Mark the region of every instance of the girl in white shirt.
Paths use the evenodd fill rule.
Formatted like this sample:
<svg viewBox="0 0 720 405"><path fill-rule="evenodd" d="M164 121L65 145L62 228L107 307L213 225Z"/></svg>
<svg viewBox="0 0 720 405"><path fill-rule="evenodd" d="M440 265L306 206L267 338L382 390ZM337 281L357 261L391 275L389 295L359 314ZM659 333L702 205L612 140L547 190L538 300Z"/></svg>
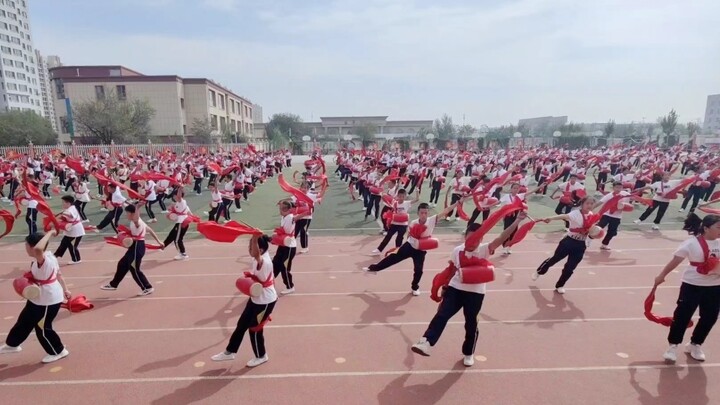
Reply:
<svg viewBox="0 0 720 405"><path fill-rule="evenodd" d="M674 363L677 359L676 351L677 347L683 340L687 327L695 312L699 309L700 317L694 328L689 344L685 348L685 352L698 361L705 361L705 355L701 347L718 318L720 311L720 272L717 266L708 272L698 268L711 257L720 257L720 215L707 215L701 219L695 214L690 214L685 221L683 229L696 236L681 244L655 280L655 287L665 282L665 277L686 259L690 262L683 272L681 285L677 302L668 336L669 347L663 356L666 361Z"/></svg>
<svg viewBox="0 0 720 405"><path fill-rule="evenodd" d="M175 260L187 260L189 257L186 253L184 242L184 237L189 227L190 226L183 226L183 223L191 213L189 207L184 199L184 193L183 189L178 189L176 194L172 197L175 202L170 208L170 215L175 215L174 226L167 236L163 244L166 247L173 243L180 253L175 258Z"/></svg>
<svg viewBox="0 0 720 405"><path fill-rule="evenodd" d="M262 293L258 296L249 299L224 352L212 356L212 360L217 361L233 360L242 342L244 336L247 331L255 357L246 363L247 367L255 367L267 362L269 358L266 352L264 337L264 327L274 309L277 299L277 295L273 283L274 278L272 261L268 250L271 239L265 235L260 236L254 235L249 242L249 252L252 259L249 275L263 285Z"/></svg>
<svg viewBox="0 0 720 405"><path fill-rule="evenodd" d="M279 210L281 217L280 226L279 230L286 236L282 245L279 245L272 260L274 269L274 277L281 276L286 288L281 294L284 295L295 292L292 274L291 273L293 260L296 253L297 242L294 236L295 226L295 216L290 212L291 208L291 203L286 200L279 202Z"/></svg>
<svg viewBox="0 0 720 405"><path fill-rule="evenodd" d="M152 205L157 202L157 196L155 188L156 188L156 183L152 180L147 180L145 183L145 198L146 202L145 204L146 212L149 218L149 223L156 223L157 220L153 211L152 210Z"/></svg>
<svg viewBox="0 0 720 405"><path fill-rule="evenodd" d="M86 181L78 179L72 183L72 187L74 192L74 197L75 199L74 204L81 218L83 223L89 222L84 210L90 200L89 189Z"/></svg>
<svg viewBox="0 0 720 405"><path fill-rule="evenodd" d="M60 338L53 328L53 321L56 317L64 298L70 299L71 295L61 275L59 265L54 255L46 250L50 238L56 235L56 231L52 230L48 234L34 233L26 238L25 248L27 255L35 259L31 265L30 273L35 281L40 287L40 295L36 298L27 301L15 324L8 334L4 345L0 346L0 354L17 353L23 350L20 346L34 329L38 340L47 354L42 360L43 363L50 363L61 359L69 355L69 351L64 347Z"/></svg>
<svg viewBox="0 0 720 405"><path fill-rule="evenodd" d="M63 238L54 255L57 259L63 257L66 250L70 250L71 262L67 264L73 265L81 263L81 257L78 248L82 238L86 234L83 226L81 217L74 204L74 197L67 195L62 197L62 201L63 211L60 215L67 223L71 224L68 230L63 231Z"/></svg>

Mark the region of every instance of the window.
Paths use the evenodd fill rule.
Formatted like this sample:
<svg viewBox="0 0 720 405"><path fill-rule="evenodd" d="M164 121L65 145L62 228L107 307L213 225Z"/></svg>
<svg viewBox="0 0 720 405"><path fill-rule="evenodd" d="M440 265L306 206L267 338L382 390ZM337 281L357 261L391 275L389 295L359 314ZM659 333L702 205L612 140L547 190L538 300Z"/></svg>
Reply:
<svg viewBox="0 0 720 405"><path fill-rule="evenodd" d="M18 89L23 92L27 92L28 90L28 86L26 85L20 85L19 84Z"/></svg>
<svg viewBox="0 0 720 405"><path fill-rule="evenodd" d="M184 109L185 107L185 102L184 98L180 98L180 103L181 109Z"/></svg>
<svg viewBox="0 0 720 405"><path fill-rule="evenodd" d="M23 56L23 52L21 50L17 49L12 49L12 54L16 56Z"/></svg>
<svg viewBox="0 0 720 405"><path fill-rule="evenodd" d="M12 49L10 47L4 46L0 46L0 49L3 53L12 54Z"/></svg>
<svg viewBox="0 0 720 405"><path fill-rule="evenodd" d="M59 117L60 122L61 132L64 134L69 133L69 127L67 119L68 118L64 116L60 116L62 117Z"/></svg>
<svg viewBox="0 0 720 405"><path fill-rule="evenodd" d="M116 88L117 95L119 100L126 100L127 98L125 85L117 85Z"/></svg>
<svg viewBox="0 0 720 405"><path fill-rule="evenodd" d="M23 73L17 73L17 78L20 80L24 80L26 79L26 75Z"/></svg>
<svg viewBox="0 0 720 405"><path fill-rule="evenodd" d="M17 44L21 44L21 40L19 38L15 37L11 37L11 42Z"/></svg>
<svg viewBox="0 0 720 405"><path fill-rule="evenodd" d="M101 86L95 86L95 90L96 98L97 100L101 100L105 98L105 93L104 86L100 85Z"/></svg>
<svg viewBox="0 0 720 405"><path fill-rule="evenodd" d="M18 88L17 84L8 82L7 85L7 89L10 90L17 90Z"/></svg>
<svg viewBox="0 0 720 405"><path fill-rule="evenodd" d="M225 131L227 126L226 119L225 117L220 117L220 129L224 131Z"/></svg>
<svg viewBox="0 0 720 405"><path fill-rule="evenodd" d="M15 73L11 71L7 71L6 73L7 77L11 78L15 78L16 76L16 74Z"/></svg>
<svg viewBox="0 0 720 405"><path fill-rule="evenodd" d="M16 67L21 68L21 69L25 67L25 64L24 63L20 61L16 61L15 64Z"/></svg>
<svg viewBox="0 0 720 405"><path fill-rule="evenodd" d="M183 124L182 129L182 133L183 135L187 134L187 125Z"/></svg>
<svg viewBox="0 0 720 405"><path fill-rule="evenodd" d="M231 130L235 131L236 129L236 121L233 119L231 119L230 122L230 126ZM234 107L234 102L233 105Z"/></svg>
<svg viewBox="0 0 720 405"><path fill-rule="evenodd" d="M12 60L11 59L3 58L3 64L9 66L13 66L14 64Z"/></svg>
<svg viewBox="0 0 720 405"><path fill-rule="evenodd" d="M56 94L58 99L66 99L65 94L64 83L60 80L55 80L55 88Z"/></svg>
<svg viewBox="0 0 720 405"><path fill-rule="evenodd" d="M210 103L213 107L217 107L216 100L216 94L213 90L209 90L209 97Z"/></svg>
<svg viewBox="0 0 720 405"><path fill-rule="evenodd" d="M220 109L225 110L225 96L223 95L219 95L220 107Z"/></svg>
<svg viewBox="0 0 720 405"><path fill-rule="evenodd" d="M210 117L210 124L212 129L218 129L218 116L216 115L211 114Z"/></svg>
<svg viewBox="0 0 720 405"><path fill-rule="evenodd" d="M235 114L236 110L235 105L235 101L231 99L230 101L232 113ZM233 126L234 128L234 123Z"/></svg>

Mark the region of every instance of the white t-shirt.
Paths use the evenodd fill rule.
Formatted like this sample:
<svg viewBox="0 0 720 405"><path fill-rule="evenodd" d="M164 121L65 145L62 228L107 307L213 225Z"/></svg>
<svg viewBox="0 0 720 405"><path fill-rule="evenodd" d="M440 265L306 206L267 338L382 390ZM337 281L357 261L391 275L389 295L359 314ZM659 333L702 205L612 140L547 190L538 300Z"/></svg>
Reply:
<svg viewBox="0 0 720 405"><path fill-rule="evenodd" d="M71 238L78 237L85 235L84 226L83 228L82 220L75 206L71 206L63 211L63 217L69 222L77 222L71 226L69 230L63 232L64 236L71 237Z"/></svg>
<svg viewBox="0 0 720 405"><path fill-rule="evenodd" d="M670 200L664 197L664 194L670 191L678 185L679 181L671 181L665 182L659 181L654 183L649 186L655 193L653 200L661 202L669 202Z"/></svg>
<svg viewBox="0 0 720 405"><path fill-rule="evenodd" d="M425 223L426 229L420 236L424 238L428 238L431 237L435 227L437 223L437 215L434 215L427 218ZM407 240L410 245L417 250L418 244L418 240L410 235ZM419 219L416 219L410 222L410 230L415 224L420 224Z"/></svg>
<svg viewBox="0 0 720 405"><path fill-rule="evenodd" d="M460 254L465 250L465 245L463 244L458 246L453 250L451 258L456 268L458 269L450 281L449 286L459 290L481 294L485 294L486 290L486 283L478 284L466 284L461 282L460 259ZM469 252L465 251L465 256L468 257L484 258L486 259L490 256L489 245L487 242L479 245L476 250Z"/></svg>
<svg viewBox="0 0 720 405"><path fill-rule="evenodd" d="M129 227L132 237L139 240L144 240L145 238L147 227L146 223L142 219L138 219L138 224L136 225L132 220Z"/></svg>
<svg viewBox="0 0 720 405"><path fill-rule="evenodd" d="M176 224L182 224L187 218L190 211L186 201L182 198L179 202L175 202L173 206L173 212L177 213L177 218L175 221Z"/></svg>
<svg viewBox="0 0 720 405"><path fill-rule="evenodd" d="M512 195L510 194L505 194L500 198L499 203L501 206L512 203L514 199ZM525 199L525 193L519 193L515 195L520 201L524 201Z"/></svg>
<svg viewBox="0 0 720 405"><path fill-rule="evenodd" d="M584 225L584 220L583 215L579 209L576 209L567 214L568 218L569 225L569 229L573 229L582 228ZM571 232L569 232L583 236L587 235ZM590 211L587 216L591 215Z"/></svg>
<svg viewBox="0 0 720 405"><path fill-rule="evenodd" d="M570 193L574 191L581 190L585 188L582 184L576 181L575 184L571 184L568 180L568 182L563 183L558 186L561 193Z"/></svg>
<svg viewBox="0 0 720 405"><path fill-rule="evenodd" d="M34 278L40 281L47 280L51 278L57 278L60 271L59 264L57 259L52 252L46 251L44 254L44 261L42 266L38 267L37 263L34 260L31 265L31 272ZM64 299L63 289L58 280L47 285L40 285L40 293L39 297L30 301L34 304L41 306L47 306L62 303Z"/></svg>
<svg viewBox="0 0 720 405"><path fill-rule="evenodd" d="M150 180L149 179L146 183L146 188L145 186L146 192L146 200L149 201L155 201L157 198L155 189L156 185L154 181Z"/></svg>
<svg viewBox="0 0 720 405"><path fill-rule="evenodd" d="M688 264L682 276L682 282L693 285L700 286L716 286L720 285L720 273L716 272L706 275L700 274L695 266ZM685 258L690 262L704 262L705 258L701 247L696 237L692 237L682 243L674 253L674 256ZM711 240L707 240L710 255L720 257L720 239Z"/></svg>
<svg viewBox="0 0 720 405"><path fill-rule="evenodd" d="M272 260L268 250L261 256L263 262L261 268L257 271L258 264L255 258L251 258L251 271L259 280L264 281L268 279L273 280L273 267ZM261 294L257 297L251 297L252 302L261 305L268 304L276 301L278 297L273 284L268 287L264 287Z"/></svg>
<svg viewBox="0 0 720 405"><path fill-rule="evenodd" d="M37 209L38 201L32 198L29 193L25 192L25 197L28 201L27 208L30 209Z"/></svg>
<svg viewBox="0 0 720 405"><path fill-rule="evenodd" d="M409 212L411 208L411 202L406 200L401 203L397 203L396 208L396 212L399 213L409 214ZM402 225L406 226L408 225L408 221L401 222L391 221L391 224L398 225Z"/></svg>
<svg viewBox="0 0 720 405"><path fill-rule="evenodd" d="M291 214L288 214L281 218L281 222L280 226L284 229L285 234L294 235L295 225L293 221L295 215ZM297 243L295 237L289 237L285 239L289 242L284 246L291 248L297 247Z"/></svg>
<svg viewBox="0 0 720 405"><path fill-rule="evenodd" d="M126 198L122 195L120 187L116 187L116 188L112 195L111 196L111 203L117 207L121 207L126 200Z"/></svg>
<svg viewBox="0 0 720 405"><path fill-rule="evenodd" d="M622 208L625 204L630 202L629 198L621 198L618 202L617 206L621 209L617 210L611 206L610 210L604 213L604 216L608 216L613 218L617 218L621 219L622 217L623 210ZM612 193L608 193L600 199L599 203L604 204L616 196ZM625 196L629 196L629 193L623 191L618 195Z"/></svg>
<svg viewBox="0 0 720 405"><path fill-rule="evenodd" d="M78 185L77 190L75 193L75 198L81 202L88 202L90 201L89 190L87 186L87 182L81 181Z"/></svg>

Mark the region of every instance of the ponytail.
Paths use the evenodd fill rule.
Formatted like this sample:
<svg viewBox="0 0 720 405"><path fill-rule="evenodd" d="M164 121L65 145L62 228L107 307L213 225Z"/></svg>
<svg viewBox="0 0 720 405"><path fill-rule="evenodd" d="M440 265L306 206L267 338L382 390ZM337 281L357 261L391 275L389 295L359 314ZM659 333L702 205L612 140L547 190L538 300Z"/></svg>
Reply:
<svg viewBox="0 0 720 405"><path fill-rule="evenodd" d="M270 243L272 238L267 235L264 234L259 237L257 241L259 250L260 250L260 254L264 254L269 248Z"/></svg>
<svg viewBox="0 0 720 405"><path fill-rule="evenodd" d="M695 236L702 235L704 234L706 228L708 228L712 226L716 223L720 222L720 215L716 215L712 214L701 218L695 213L690 213L684 221L684 225L682 229Z"/></svg>

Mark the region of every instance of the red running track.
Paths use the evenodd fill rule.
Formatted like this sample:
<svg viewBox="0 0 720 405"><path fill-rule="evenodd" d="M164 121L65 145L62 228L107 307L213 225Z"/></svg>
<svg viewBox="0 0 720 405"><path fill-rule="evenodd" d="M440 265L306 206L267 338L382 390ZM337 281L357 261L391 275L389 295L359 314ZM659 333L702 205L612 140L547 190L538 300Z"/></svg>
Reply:
<svg viewBox="0 0 720 405"><path fill-rule="evenodd" d="M490 285L482 313L475 366L466 370L461 361L463 318L457 314L428 358L415 355L408 349L423 333L436 308L425 290L419 298L410 296L411 261L371 276L359 270L376 259L366 255L380 242L378 237L312 237L310 254L297 256L294 265L297 294L280 298L265 337L271 361L251 371L243 366L253 353L245 340L234 362L214 363L209 357L223 350L246 300L235 292L234 280L247 266L245 242L227 246L206 241L188 242L189 262L173 262L174 251L148 253L144 268L157 291L149 297L135 297L138 288L129 276L116 292L99 291L99 286L110 279L122 249L98 243L86 243L82 245L83 264L62 269L72 292L86 294L97 308L80 314L62 313L55 326L72 355L48 366L38 363L44 353L33 336L23 346L23 353L0 356L0 383L4 404L51 403L132 404L217 404L234 402L260 404L312 403L323 404L470 404L482 402L500 404L705 404L720 396L720 388L706 382L720 378L720 345L712 334L704 347L709 359L704 365L680 355L677 367L662 363L667 329L644 320L642 304L654 277L685 235L680 232L644 233L627 231L613 241L613 252L599 252L596 241L569 283L564 297L552 291L561 264L535 283L529 279L534 268L553 251L561 234L530 235L509 257L494 257L499 279ZM24 272L29 261L21 244L0 247L2 269L0 295L0 329L4 338L24 303L13 294L10 280ZM445 266L451 247L458 243L458 235L443 235L441 248L428 254L422 286L427 291L433 275ZM656 312L667 316L673 311L680 277L674 273L657 294Z"/></svg>

